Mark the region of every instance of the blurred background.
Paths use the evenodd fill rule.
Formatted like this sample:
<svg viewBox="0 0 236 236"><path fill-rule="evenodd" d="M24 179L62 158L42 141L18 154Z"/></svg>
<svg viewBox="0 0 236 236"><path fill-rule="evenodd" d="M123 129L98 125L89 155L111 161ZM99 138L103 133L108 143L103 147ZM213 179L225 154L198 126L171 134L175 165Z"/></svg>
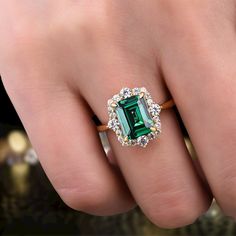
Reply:
<svg viewBox="0 0 236 236"><path fill-rule="evenodd" d="M63 203L51 185L39 163L38 158L11 103L4 89L0 78L0 235L106 235L145 235L143 236L160 235L208 235L236 235L236 224L230 218L224 217L217 204L213 201L211 208L193 224L186 227L170 230L161 229L153 225L142 213L138 207L128 213L109 217L96 217L72 210ZM196 158L194 151L186 135L186 143L193 158ZM108 148L106 140L103 136L102 139L105 149Z"/></svg>

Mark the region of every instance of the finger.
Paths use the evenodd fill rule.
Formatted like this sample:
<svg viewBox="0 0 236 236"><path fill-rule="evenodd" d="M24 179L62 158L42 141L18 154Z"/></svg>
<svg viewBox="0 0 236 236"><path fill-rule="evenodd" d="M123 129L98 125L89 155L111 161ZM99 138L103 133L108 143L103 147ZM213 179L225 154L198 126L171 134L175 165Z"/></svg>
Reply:
<svg viewBox="0 0 236 236"><path fill-rule="evenodd" d="M119 172L109 164L101 145L95 126L92 122L91 115L80 97L74 95L66 89L59 89L60 93L54 87L44 93L45 89L36 89L31 97L25 90L24 101L24 106L20 101L23 97L18 97L16 92L9 89L8 91L11 97L23 122L32 143L38 154L43 167L56 190L65 202L66 204L75 209L98 215L108 215L123 212L133 208L135 204L123 179Z"/></svg>
<svg viewBox="0 0 236 236"><path fill-rule="evenodd" d="M163 227L175 227L191 223L201 214L206 211L210 204L210 198L204 189L199 179L196 174L185 146L183 142L183 137L178 126L175 116L172 111L167 111L162 114L163 133L158 141L152 141L145 150L139 147L122 147L113 133L109 132L109 139L116 157L119 166L135 199L146 215L156 224ZM118 93L121 88L125 86L130 87L139 87L146 86L152 95L155 101L163 101L167 97L163 83L157 77L156 71L150 70L155 60L150 56L152 62L149 61L143 64L137 64L134 58L130 59L129 54L121 60L120 66L111 62L115 60L113 57L99 63L99 71L93 71L88 83L84 83L83 87L80 89L83 95L103 123L108 121L106 103L109 98ZM97 85L93 93L90 92L90 83ZM96 82L99 78L103 78L103 83ZM110 77L111 73L116 76Z"/></svg>
<svg viewBox="0 0 236 236"><path fill-rule="evenodd" d="M196 22L195 30L183 30L182 37L175 37L176 41L174 47L171 43L162 49L167 52L163 57L163 66L168 85L173 95L185 124L198 154L201 165L215 197L227 215L236 217L236 206L234 202L236 195L235 187L236 181L236 163L235 159L236 147L235 123L236 119L236 82L235 78L236 72L235 68L236 50L235 31L234 24L220 12L222 21L217 28L207 28L203 22ZM206 22L214 21L213 16ZM225 37L218 37L223 34Z"/></svg>

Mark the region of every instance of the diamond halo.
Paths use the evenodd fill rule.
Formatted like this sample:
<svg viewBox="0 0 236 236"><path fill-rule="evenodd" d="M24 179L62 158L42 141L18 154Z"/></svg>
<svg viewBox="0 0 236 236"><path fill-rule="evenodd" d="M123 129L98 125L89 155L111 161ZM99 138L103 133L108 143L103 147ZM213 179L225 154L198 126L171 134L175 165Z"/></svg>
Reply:
<svg viewBox="0 0 236 236"><path fill-rule="evenodd" d="M142 147L146 147L149 141L157 138L161 132L161 125L160 118L161 106L153 101L149 92L143 87L141 88L122 88L120 92L109 99L107 104L108 108L109 121L107 126L114 131L116 135L119 142L124 146L134 146L138 145ZM142 123L142 129L136 130L134 135L131 130L135 128L138 124ZM129 105L129 109L125 108L121 109L122 105L124 108L126 103ZM132 128L132 122L136 122L134 126ZM127 112L129 112L129 117L127 117Z"/></svg>

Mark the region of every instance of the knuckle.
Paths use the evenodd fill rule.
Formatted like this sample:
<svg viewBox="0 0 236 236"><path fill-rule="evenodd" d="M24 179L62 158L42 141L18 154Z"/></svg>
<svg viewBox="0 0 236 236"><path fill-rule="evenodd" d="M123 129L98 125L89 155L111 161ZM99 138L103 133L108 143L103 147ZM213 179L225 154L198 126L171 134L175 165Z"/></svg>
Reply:
<svg viewBox="0 0 236 236"><path fill-rule="evenodd" d="M192 200L191 196L185 192L181 191L172 192L164 193L158 193L154 194L147 199L146 200L145 208L144 210L147 216L152 222L160 227L167 228L173 228L185 226L191 224L202 214L207 210L209 206L200 202L196 206L196 200Z"/></svg>
<svg viewBox="0 0 236 236"><path fill-rule="evenodd" d="M33 63L35 58L40 55L40 53L44 50L45 52L45 46L48 42L47 43L48 38L47 36L48 32L46 28L42 30L38 30L30 24L20 24L14 28L16 28L16 29L12 31L10 35L7 36L8 42L4 45L6 45L7 57L9 60L9 62L14 62L15 64L23 66L24 64L25 63L29 64Z"/></svg>
<svg viewBox="0 0 236 236"><path fill-rule="evenodd" d="M62 188L58 190L58 192L65 204L69 206L70 208L93 214L97 214L101 209L106 208L107 198L107 194L97 189L91 188L81 190L83 189L76 187L74 188Z"/></svg>
<svg viewBox="0 0 236 236"><path fill-rule="evenodd" d="M109 15L108 10L109 7L107 1L98 1L93 3L95 4L91 8L91 5L87 6L85 6L85 8L83 12L82 11L78 20L78 14L75 14L75 16L74 20L78 22L79 25L78 29L84 33L88 33L97 35L102 34L107 30L109 22L113 20L107 15ZM73 24L77 26L78 26L77 24Z"/></svg>
<svg viewBox="0 0 236 236"><path fill-rule="evenodd" d="M31 27L19 25L18 27L15 27L16 29L12 31L8 38L8 44L6 44L8 52L9 53L14 55L14 56L18 54L21 55L23 55L29 51L27 50L32 43L32 37L33 33L32 32Z"/></svg>
<svg viewBox="0 0 236 236"><path fill-rule="evenodd" d="M165 20L164 28L160 24L160 29L162 29L164 33L167 33L167 37L169 35L174 36L174 40L186 40L194 46L201 38L205 38L202 36L202 28L203 28L201 23L202 19L198 14L199 10L198 8L187 0L180 0L177 5L175 0L162 0L162 16ZM168 20L171 19L171 21Z"/></svg>
<svg viewBox="0 0 236 236"><path fill-rule="evenodd" d="M171 15L175 17L178 16L183 15L181 14L186 14L186 8L188 8L188 11L190 7L193 8L193 6L194 5L187 0L179 0L177 5L175 0L161 0L161 5L167 14L168 13L172 13L168 15L172 16Z"/></svg>
<svg viewBox="0 0 236 236"><path fill-rule="evenodd" d="M167 11L168 10L170 12L174 13L174 12L182 14L186 13L186 9L195 11L198 10L199 6L201 6L201 3L204 3L204 1L199 1L194 4L195 3L188 1L190 0L179 0L177 5L175 0L161 0L162 7L163 5Z"/></svg>

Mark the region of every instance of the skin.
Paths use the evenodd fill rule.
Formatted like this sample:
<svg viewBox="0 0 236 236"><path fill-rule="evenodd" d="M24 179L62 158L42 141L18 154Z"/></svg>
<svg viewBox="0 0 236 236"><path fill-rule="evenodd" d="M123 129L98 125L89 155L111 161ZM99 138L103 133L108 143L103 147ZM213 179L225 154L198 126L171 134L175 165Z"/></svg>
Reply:
<svg viewBox="0 0 236 236"><path fill-rule="evenodd" d="M0 70L5 87L26 129L31 141L50 180L65 203L75 209L97 215L110 215L127 211L138 205L152 222L161 227L170 228L183 226L192 223L209 208L213 195L227 216L236 217L236 124L236 65L236 0L154 0L144 1L140 0L112 1L107 0L91 1L84 0L34 1L0 0ZM207 182L202 181L187 152L177 120L172 110L164 111L161 116L162 122L162 133L158 142L152 142L144 149L137 147L124 148L118 142L113 132L109 132L109 138L112 148L112 164L107 158L102 148L95 126L90 119L94 113L104 123L108 121L106 104L108 99L123 87L138 87L145 86L150 92L156 102L163 102L172 95L199 157L199 164Z"/></svg>

